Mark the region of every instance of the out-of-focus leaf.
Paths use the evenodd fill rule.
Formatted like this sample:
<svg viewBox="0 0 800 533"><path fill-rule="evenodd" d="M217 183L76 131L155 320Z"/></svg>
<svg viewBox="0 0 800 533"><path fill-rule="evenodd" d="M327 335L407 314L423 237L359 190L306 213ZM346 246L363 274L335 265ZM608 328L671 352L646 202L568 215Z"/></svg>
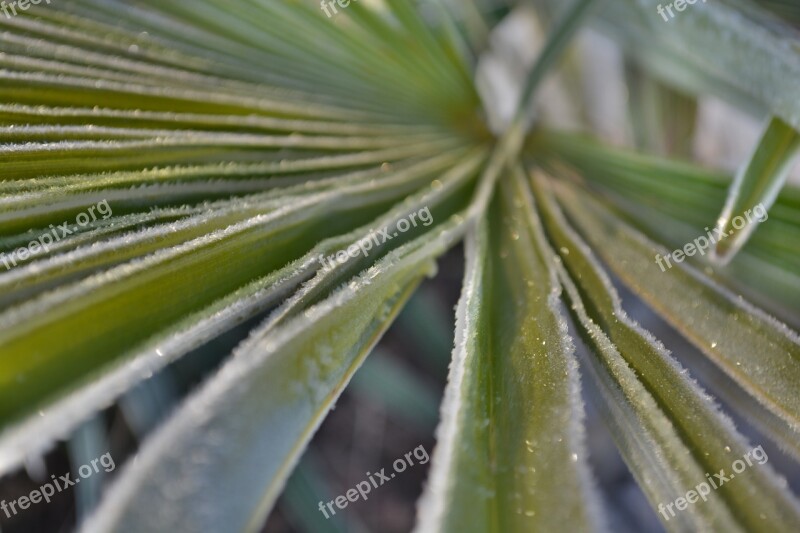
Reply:
<svg viewBox="0 0 800 533"><path fill-rule="evenodd" d="M536 90L555 63L570 43L574 35L582 25L594 6L598 3L594 0L571 0L569 7L560 15L546 41L542 50L533 67L528 74L521 89L521 96L514 121L520 122L524 120L530 110Z"/></svg>
<svg viewBox="0 0 800 533"><path fill-rule="evenodd" d="M426 431L433 431L438 421L439 415L438 409L440 397L434 389L421 380L419 376L407 367L392 359L389 354L376 349L355 375L348 390L356 393L368 403L377 402L384 405L389 413L402 416Z"/></svg>
<svg viewBox="0 0 800 533"><path fill-rule="evenodd" d="M670 87L646 73L641 67L630 61L625 64L625 69L629 99L629 114L637 147L643 151L666 156L686 157L691 155L697 114L697 100Z"/></svg>
<svg viewBox="0 0 800 533"><path fill-rule="evenodd" d="M367 529L359 525L354 525L354 516L345 521L342 514L326 517L320 512L309 512L310 504L321 501L327 503L336 497L324 477L319 458L310 448L305 453L288 480L282 498L283 506L286 513L290 515L292 521L303 526L305 532L322 533L362 533Z"/></svg>
<svg viewBox="0 0 800 533"><path fill-rule="evenodd" d="M757 226L760 217L764 216L774 203L783 185L800 148L800 136L794 128L778 118L771 118L753 154L731 185L725 206L717 221L715 232L726 237L717 241L711 257L724 264L728 262L747 241ZM743 227L736 227L737 219L743 223Z"/></svg>
<svg viewBox="0 0 800 533"><path fill-rule="evenodd" d="M757 3L767 8L784 17L792 19L796 24L800 24L800 7L792 0L756 0Z"/></svg>
<svg viewBox="0 0 800 533"><path fill-rule="evenodd" d="M398 318L398 327L405 331L414 332L419 337L414 343L426 365L435 373L445 373L450 360L452 345L452 315L449 317L443 314L453 310L444 310L439 299L434 291L426 291L423 286L410 300Z"/></svg>
<svg viewBox="0 0 800 533"><path fill-rule="evenodd" d="M796 127L800 127L800 105L796 96L796 88L800 82L800 52L793 29L780 23L749 2L738 0L695 3L684 13L672 12L677 16L669 17L662 0L620 0L606 3L598 18L600 26L619 42L625 51L667 83L699 95L711 93L752 110L770 113ZM659 15L659 5L666 15Z"/></svg>

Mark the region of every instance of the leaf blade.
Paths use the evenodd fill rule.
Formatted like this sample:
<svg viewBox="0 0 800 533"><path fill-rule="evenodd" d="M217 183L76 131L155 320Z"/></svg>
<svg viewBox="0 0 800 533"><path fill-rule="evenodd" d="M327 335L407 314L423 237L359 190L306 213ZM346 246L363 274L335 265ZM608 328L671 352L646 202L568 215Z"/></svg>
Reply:
<svg viewBox="0 0 800 533"><path fill-rule="evenodd" d="M518 175L513 179L500 181L498 195L488 213L468 237L466 281L457 312L456 348L442 407L442 421L437 431L439 442L434 452L431 478L420 505L416 532L477 531L527 531L566 527L574 531L600 528L584 449L579 384L572 346L566 334L566 324L559 311L555 277L533 244L540 239L530 202L514 203L523 193Z"/></svg>
<svg viewBox="0 0 800 533"><path fill-rule="evenodd" d="M776 117L772 117L746 166L743 167L730 187L725 205L717 221L716 232L728 237L717 241L711 258L722 264L728 263L738 251L745 244L756 227L756 221L751 221L750 213L755 211L760 207L763 214L755 217L765 216L774 203L800 150L800 135L793 127ZM746 221L743 228L736 228L736 218Z"/></svg>

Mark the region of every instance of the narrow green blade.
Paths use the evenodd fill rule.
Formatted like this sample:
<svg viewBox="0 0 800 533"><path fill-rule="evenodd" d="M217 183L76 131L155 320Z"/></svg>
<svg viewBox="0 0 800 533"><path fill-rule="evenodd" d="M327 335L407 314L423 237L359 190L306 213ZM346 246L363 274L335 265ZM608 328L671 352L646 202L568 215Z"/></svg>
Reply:
<svg viewBox="0 0 800 533"><path fill-rule="evenodd" d="M628 316L613 285L587 245L569 225L558 207L543 175L537 175L532 181L549 235L558 250L565 269L563 277L574 282L574 291L566 282L578 315L610 376L600 369L601 380L614 376L605 386L612 408L637 414L626 423L618 422L617 427L629 427L627 433L620 436L622 452L637 439L644 439L628 459L653 506L658 507L663 526L675 531L685 531L684 525L670 521L677 515L664 512L659 505L670 503L707 480L704 474L735 470L743 473L732 465L752 453L751 448L730 420L659 342ZM708 499L690 506L679 521L689 520L693 530L789 530L800 521L800 505L769 465L751 462L751 467L735 481L721 484ZM645 452L654 454L663 465L655 471L641 460ZM605 237L615 234L610 227L594 221ZM571 202L570 216L588 204ZM641 430L629 424L637 420Z"/></svg>
<svg viewBox="0 0 800 533"><path fill-rule="evenodd" d="M456 218L421 238L399 248L326 299L273 330L268 322L265 336L257 330L211 380L188 399L176 413L140 450L136 464L127 469L94 517L86 524L84 531L247 531L256 529L273 506L301 452L332 405L421 278L434 272L434 259L454 244L463 233L464 218ZM173 490L174 479L182 480L181 490ZM228 497L234 487L238 498Z"/></svg>
<svg viewBox="0 0 800 533"><path fill-rule="evenodd" d="M800 149L800 134L791 126L779 118L773 117L768 124L750 160L737 176L731 186L725 206L717 222L716 229L717 235L724 237L717 241L712 258L723 264L727 263L747 241L757 226L759 218L763 218L775 202Z"/></svg>
<svg viewBox="0 0 800 533"><path fill-rule="evenodd" d="M500 180L498 193L487 214L467 239L467 268L462 296L457 311L456 344L444 401L430 481L421 502L417 533L473 532L584 531L602 527L586 464L579 379L572 344L559 308L558 283L548 257L542 255L535 243L544 239L534 214L532 200L518 177Z"/></svg>
<svg viewBox="0 0 800 533"><path fill-rule="evenodd" d="M749 394L783 421L783 431L775 436L780 445L795 447L800 439L800 396L796 392L800 386L800 337L792 330L708 279L699 271L682 263L672 263L672 268L660 267L657 258L667 257L668 252L616 218L588 195L564 191L561 197L565 207L579 229L617 276L631 288Z"/></svg>

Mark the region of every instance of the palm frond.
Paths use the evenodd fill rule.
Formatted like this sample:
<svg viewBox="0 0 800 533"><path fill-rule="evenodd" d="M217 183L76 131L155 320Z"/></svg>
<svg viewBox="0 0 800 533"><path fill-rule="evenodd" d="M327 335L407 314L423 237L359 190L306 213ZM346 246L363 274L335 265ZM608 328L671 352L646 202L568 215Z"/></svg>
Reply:
<svg viewBox="0 0 800 533"><path fill-rule="evenodd" d="M341 531L345 522L320 520L314 499L329 495L313 454L299 462L317 428L423 279L435 276L439 258L465 241L466 264L451 363L428 483L419 504L418 531L606 530L613 521L594 476L583 391L610 428L621 456L666 530L789 531L800 522L800 505L775 464L759 464L671 518L660 511L750 451L752 434L733 425L731 407L794 460L800 459L800 337L792 328L800 325L800 191L785 182L798 147L800 48L789 5L738 0L697 3L664 25L654 0L539 2L551 29L530 69L520 75L514 116L498 133L487 124L495 104L474 79L500 20L530 8L499 0L449 0L330 3L260 0L75 0L34 5L0 21L0 293L0 476L28 467L64 439L74 461L86 462L107 441L92 416L118 403L144 440L98 502L99 479L81 487L76 513L82 531L258 531L287 485L288 508L306 528ZM556 131L543 117L540 89L587 20L613 37L625 54L636 147L651 154L612 148L584 133ZM736 178L689 162L694 121L707 94L769 119L769 127ZM433 424L433 398L406 373L391 381L396 365L376 362L354 387ZM717 245L724 266L696 256L661 270L656 259L706 233L718 217L720 230L757 202L764 206L764 223ZM137 412L138 401L178 364L196 362L199 351L216 352L204 382L176 395L172 413ZM618 285L650 307L706 358L686 367L626 310ZM724 379L705 388L692 377L705 364ZM244 331L222 354L216 340Z"/></svg>

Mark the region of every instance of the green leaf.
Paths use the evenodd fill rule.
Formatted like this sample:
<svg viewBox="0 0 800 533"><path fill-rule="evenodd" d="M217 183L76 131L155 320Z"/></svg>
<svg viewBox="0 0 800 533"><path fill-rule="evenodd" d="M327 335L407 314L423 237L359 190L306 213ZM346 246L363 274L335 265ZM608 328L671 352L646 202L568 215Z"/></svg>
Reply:
<svg viewBox="0 0 800 533"><path fill-rule="evenodd" d="M117 353L110 350L111 340L78 337L76 343L94 342L98 349L85 351L63 342L46 345L53 340L37 333L40 329L25 332L19 328L7 327L5 333L9 339L4 359L0 360L7 370L9 378L4 394L30 398L30 403L13 410L15 404L6 401L7 416L15 421L37 407L45 409L0 434L1 470L10 466L38 447L45 447L80 420L143 378L241 321L267 309L284 299L284 303L271 317L269 329L306 306L317 301L343 280L342 273L352 275L368 266L385 251L386 246L374 247L370 260L363 258L321 273L299 291L297 285L322 269L318 259L349 247L370 232L368 227L361 227L350 233L325 240L299 259L248 284L227 297L197 309L175 324L153 326L151 337L139 346L120 345ZM478 150L426 188L370 224L371 228L388 227L422 205L428 207L432 217L447 218L463 204L459 199L469 192L469 185L485 155ZM418 180L430 180L430 169L422 165L415 180L408 173L400 181L388 176L378 187L369 181L323 193L312 193L305 216L315 217L313 205L324 197L345 209L348 202L374 201L400 185L402 191ZM114 296L120 291L116 286L131 283L125 276L104 276L93 292L98 296L108 292ZM82 314L102 313L106 301L79 300L85 308L68 315L79 321ZM12 358L11 346L24 353L32 343L42 355L37 359ZM55 375L48 371L49 365L70 360L70 368ZM12 309L0 317L12 321L25 311L25 306ZM49 306L49 298L60 298L57 292L42 296L36 305ZM53 329L46 312L38 312L35 316L44 322L43 328ZM246 220L253 220L240 202L235 211ZM132 316L120 315L116 319L132 323ZM126 268L122 270L136 281L136 272ZM285 219L285 213L278 209L276 221ZM57 317L63 310L63 306L52 308ZM21 382L10 377L22 375L25 379ZM68 328L63 318L55 323ZM149 272L160 273L159 269L152 265ZM175 292L180 287L173 282L170 289ZM82 284L68 289L80 292ZM104 321L110 327L115 321L110 318ZM186 283L193 287L192 279L185 279ZM328 223L329 231L337 226Z"/></svg>
<svg viewBox="0 0 800 533"><path fill-rule="evenodd" d="M464 288L457 312L456 344L443 406L437 446L433 457L431 478L421 503L417 532L592 530L600 525L586 460L577 367L565 320L559 311L558 284L548 259L535 245L544 239L534 214L531 197L521 188L518 175L512 180L504 179L486 217L468 236Z"/></svg>
<svg viewBox="0 0 800 533"><path fill-rule="evenodd" d="M747 1L731 0L697 3L665 22L656 9L667 4L660 0L620 0L607 3L600 14L601 27L619 42L625 51L666 82L698 95L714 94L753 111L773 114L794 127L800 127L800 105L796 97L796 88L800 82L800 52L793 29L773 19Z"/></svg>
<svg viewBox="0 0 800 533"><path fill-rule="evenodd" d="M614 273L746 391L785 422L783 429L776 439L779 443L796 449L800 438L800 397L796 392L800 384L800 337L789 328L708 279L700 271L681 263L673 263L672 268L660 267L654 258L667 256L668 252L617 219L587 195L564 191L561 197L568 213L578 228Z"/></svg>
<svg viewBox="0 0 800 533"><path fill-rule="evenodd" d="M549 168L556 169L559 175L587 181L618 214L652 238L668 246L680 248L700 235L706 235L710 232L709 219L724 203L732 178L685 162L652 157L602 145L588 137L552 132L543 133L529 142L528 151ZM769 224L763 224L732 263L723 269L697 254L689 259L716 280L755 300L786 321L796 325L800 287L800 203L797 189L788 184L779 195L769 214ZM578 176L564 173L564 164L577 171Z"/></svg>
<svg viewBox="0 0 800 533"><path fill-rule="evenodd" d="M749 237L756 228L759 217L763 217L773 205L800 150L800 136L794 128L778 118L773 117L768 124L752 156L731 185L725 205L716 225L716 233L727 237L717 241L712 258L724 264L728 262L747 241ZM743 227L736 227L737 220L742 221ZM760 208L762 214L757 214Z"/></svg>
<svg viewBox="0 0 800 533"><path fill-rule="evenodd" d="M528 105L596 3L589 0L564 1L535 67L516 76L524 84L515 119L499 137L489 132L472 72L498 21L519 4L510 0L354 1L329 19L316 0L193 0L72 0L35 5L0 20L0 229L1 261L61 223L74 233L0 271L0 476L24 465L32 472L55 441L93 441L73 456L84 463L106 444L99 413L118 401L141 443L134 460L123 466L86 531L245 531L260 529L315 430L415 287L435 270L435 260L469 233L467 272L440 436L418 526L421 531L591 530L606 526L588 469L578 368L562 305L570 300L577 330L594 349L586 373L622 452L652 502L676 498L744 451L746 444L721 412L657 342L627 317L606 275L569 224L600 250L615 250L608 266L706 352L735 408L790 452L800 456L797 435L797 336L717 285L741 287L792 317L800 299L800 194L786 186L776 197L769 220L727 268L701 264L713 281L682 265L656 281L638 259L661 250L627 224L666 244L696 234L723 205L730 178L678 161L665 161L599 147L569 134L528 135ZM692 95L722 97L775 119L735 202L751 197L770 202L796 142L788 125L799 126L800 49L791 30L746 0L699 1L670 24L658 21L656 0L606 2L597 16L665 85L645 75L631 93L643 124L645 144L672 154L695 109ZM671 529L787 530L798 521L797 504L769 465L754 468L665 526ZM316 513L316 500L324 497L313 468L302 468L287 493L288 512L313 530L337 526ZM383 393L430 424L437 414L423 388L403 397L383 367L367 366L360 390ZM322 267L319 261L424 208L435 220L372 247L369 254ZM174 394L194 386L165 422L139 402L142 394L186 369L204 384L181 378ZM528 183L521 155L559 174L562 184ZM78 492L78 521L95 501L97 483L89 482ZM114 214L82 225L76 217L105 200ZM226 346L255 322L260 322L231 354ZM95 414L97 435L75 429ZM416 318L437 332L433 311ZM667 100L680 103L681 113L665 112ZM590 182L590 195L567 184ZM561 216L559 200L573 218Z"/></svg>
<svg viewBox="0 0 800 533"><path fill-rule="evenodd" d="M85 531L172 529L178 532L205 529L238 531L256 529L274 503L307 441L363 360L422 277L432 274L433 260L452 245L463 232L464 218L456 218L429 234L395 251L330 296L266 335L257 330L217 375L193 395L139 452L136 464L129 468L93 519L85 526ZM180 490L171 490L169 480L186 479ZM239 487L242 495L234 499L227 497L232 485ZM273 330L269 322L265 331Z"/></svg>
<svg viewBox="0 0 800 533"><path fill-rule="evenodd" d="M575 310L593 344L604 368L594 365L616 427L625 431L618 438L623 452L654 507L674 500L705 480L705 472L731 471L731 464L751 451L749 445L706 393L687 374L660 343L631 319L623 310L619 296L587 245L571 228L555 203L555 199L542 174L531 179L545 225L565 267L562 274ZM691 506L679 520L689 522L692 529L722 530L739 528L787 530L800 520L800 505L786 488L786 483L767 466L759 464L748 469L745 482L739 481L721 485L707 501ZM671 468L659 468L656 473L647 464L650 453L666 459ZM665 511L660 517L665 527L681 531L686 525L675 523ZM620 262L631 261L630 257L620 253ZM606 225L604 236L615 235ZM576 217L573 201L569 214ZM661 293L662 299L669 298L672 293Z"/></svg>
<svg viewBox="0 0 800 533"><path fill-rule="evenodd" d="M689 157L692 152L692 145L697 117L697 100L669 87L646 73L631 60L624 65L629 96L629 113L637 147L643 151L666 156Z"/></svg>

